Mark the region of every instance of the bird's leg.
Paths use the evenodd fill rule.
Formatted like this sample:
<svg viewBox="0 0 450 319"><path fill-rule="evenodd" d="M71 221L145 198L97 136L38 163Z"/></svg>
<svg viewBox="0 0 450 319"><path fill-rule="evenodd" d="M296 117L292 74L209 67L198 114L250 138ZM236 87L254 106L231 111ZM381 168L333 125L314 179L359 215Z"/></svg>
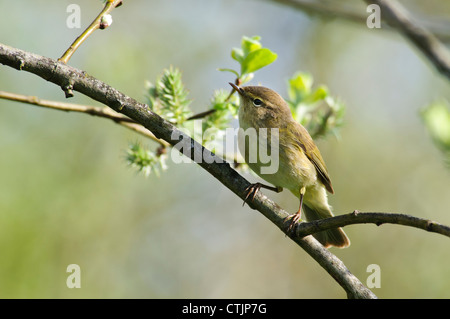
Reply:
<svg viewBox="0 0 450 319"><path fill-rule="evenodd" d="M294 230L295 226L300 219L301 219L301 213L304 195L306 191L306 188L304 187L303 186L300 190L300 203L298 211L297 210L296 214L288 216L287 218L291 218L292 219L288 228L288 231L291 232Z"/></svg>
<svg viewBox="0 0 450 319"><path fill-rule="evenodd" d="M283 189L284 188L277 186L278 187L274 187L266 185L259 183L255 183L250 185L245 189L246 195L243 205L247 202L247 201L251 196L251 201L253 201L256 195L256 194L260 189L261 188L265 188L269 190L274 191L278 193L282 191Z"/></svg>

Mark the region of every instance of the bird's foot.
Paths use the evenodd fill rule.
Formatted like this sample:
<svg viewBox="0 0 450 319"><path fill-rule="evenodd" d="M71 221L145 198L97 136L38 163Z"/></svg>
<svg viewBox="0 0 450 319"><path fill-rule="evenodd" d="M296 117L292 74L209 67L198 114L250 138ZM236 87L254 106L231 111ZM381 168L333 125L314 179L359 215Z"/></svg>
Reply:
<svg viewBox="0 0 450 319"><path fill-rule="evenodd" d="M289 223L287 230L288 233L294 234L295 228L296 230L296 226L301 220L301 213L299 212L295 213L297 214L293 214L286 217L285 220L286 221L290 220Z"/></svg>
<svg viewBox="0 0 450 319"><path fill-rule="evenodd" d="M249 198L253 201L258 191L262 188L266 188L266 189L274 191L278 193L282 191L283 189L284 188L277 186L278 187L274 187L262 184L263 183L256 182L258 183L250 184L245 190L246 195L244 199L243 206L247 202Z"/></svg>

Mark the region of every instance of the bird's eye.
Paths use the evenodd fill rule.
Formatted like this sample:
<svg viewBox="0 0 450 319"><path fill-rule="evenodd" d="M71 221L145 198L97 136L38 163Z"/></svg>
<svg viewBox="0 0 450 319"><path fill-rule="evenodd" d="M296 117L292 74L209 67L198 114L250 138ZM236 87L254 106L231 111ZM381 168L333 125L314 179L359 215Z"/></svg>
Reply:
<svg viewBox="0 0 450 319"><path fill-rule="evenodd" d="M261 106L263 102L259 99L257 98L253 100L254 107L255 106Z"/></svg>

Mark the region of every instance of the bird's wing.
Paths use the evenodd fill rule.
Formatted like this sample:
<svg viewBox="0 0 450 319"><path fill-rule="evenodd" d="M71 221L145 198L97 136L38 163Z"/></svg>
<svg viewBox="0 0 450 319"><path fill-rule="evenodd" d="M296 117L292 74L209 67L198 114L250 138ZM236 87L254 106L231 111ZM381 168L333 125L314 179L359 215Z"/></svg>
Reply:
<svg viewBox="0 0 450 319"><path fill-rule="evenodd" d="M297 124L296 129L290 131L295 136L295 142L299 145L306 155L308 159L312 162L318 172L318 176L320 180L328 191L332 194L334 194L334 192L328 172L324 161L319 150L310 135L304 127L296 122L294 123Z"/></svg>

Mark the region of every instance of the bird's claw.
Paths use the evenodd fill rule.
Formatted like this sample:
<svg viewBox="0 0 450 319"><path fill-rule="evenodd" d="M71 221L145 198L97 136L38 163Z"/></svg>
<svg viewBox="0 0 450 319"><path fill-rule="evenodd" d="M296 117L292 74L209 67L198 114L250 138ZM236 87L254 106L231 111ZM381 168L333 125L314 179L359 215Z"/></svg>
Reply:
<svg viewBox="0 0 450 319"><path fill-rule="evenodd" d="M262 184L260 183L256 183L249 185L245 190L246 194L247 193L243 203L243 207L245 204L251 196L251 201L253 201L257 193L260 189L262 186Z"/></svg>
<svg viewBox="0 0 450 319"><path fill-rule="evenodd" d="M287 232L293 234L299 221L301 221L301 214L295 213L297 214L290 215L285 218L285 222L286 221L290 219L289 225L287 229Z"/></svg>

